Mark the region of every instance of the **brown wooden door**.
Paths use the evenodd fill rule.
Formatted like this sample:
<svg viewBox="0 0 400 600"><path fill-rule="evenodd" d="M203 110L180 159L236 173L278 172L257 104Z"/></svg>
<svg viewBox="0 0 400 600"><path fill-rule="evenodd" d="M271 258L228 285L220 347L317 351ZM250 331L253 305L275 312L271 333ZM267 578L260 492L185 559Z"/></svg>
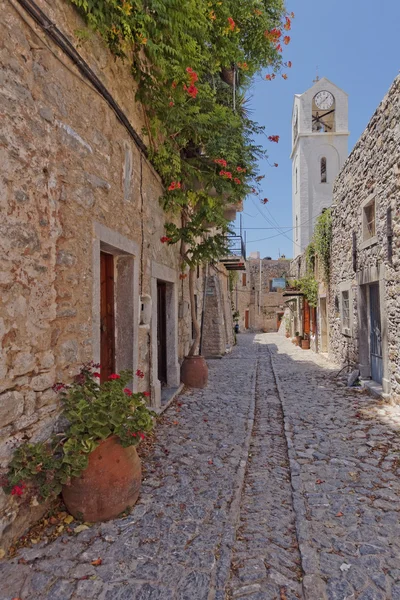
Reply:
<svg viewBox="0 0 400 600"><path fill-rule="evenodd" d="M303 330L304 334L310 334L310 307L307 301L307 300L304 299L304 303L303 324Z"/></svg>
<svg viewBox="0 0 400 600"><path fill-rule="evenodd" d="M114 256L101 252L100 256L101 274L100 313L101 318L100 327L100 343L101 381L106 381L111 373L115 373L115 324L114 301Z"/></svg>
<svg viewBox="0 0 400 600"><path fill-rule="evenodd" d="M158 356L158 379L163 384L167 384L167 356L166 321L166 286L165 282L157 281L157 334Z"/></svg>
<svg viewBox="0 0 400 600"><path fill-rule="evenodd" d="M246 309L245 312L245 329L248 329L249 327L249 310Z"/></svg>

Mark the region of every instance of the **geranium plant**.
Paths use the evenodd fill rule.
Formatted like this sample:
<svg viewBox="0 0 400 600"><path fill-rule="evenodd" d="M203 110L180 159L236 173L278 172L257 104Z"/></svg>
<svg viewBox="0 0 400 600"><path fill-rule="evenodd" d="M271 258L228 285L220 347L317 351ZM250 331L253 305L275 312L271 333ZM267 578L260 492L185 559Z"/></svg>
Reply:
<svg viewBox="0 0 400 600"><path fill-rule="evenodd" d="M106 382L99 384L99 373L94 372L95 365L85 363L71 385L57 384L53 387L61 396L66 425L63 432L54 435L47 441L33 444L27 443L20 446L14 454L7 473L3 478L2 485L6 492L16 496L23 496L28 492L39 500L58 495L61 491L63 485L68 485L72 477L78 477L87 467L90 453L98 446L101 441L111 436L117 436L124 447L138 444L153 427L153 414L146 405L147 392L133 393L129 387L134 373L125 370L119 374L112 374Z"/></svg>

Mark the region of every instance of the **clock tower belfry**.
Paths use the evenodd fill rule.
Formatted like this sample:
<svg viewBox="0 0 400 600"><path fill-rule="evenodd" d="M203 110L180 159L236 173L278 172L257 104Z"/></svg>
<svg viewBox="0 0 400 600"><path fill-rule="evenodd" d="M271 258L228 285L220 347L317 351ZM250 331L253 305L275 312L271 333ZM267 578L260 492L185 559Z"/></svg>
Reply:
<svg viewBox="0 0 400 600"><path fill-rule="evenodd" d="M302 253L310 242L312 237L316 219L324 209L330 206L332 202L333 183L348 155L348 95L325 77L317 80L311 88L302 94L295 95L292 116L292 199L293 221L293 258Z"/></svg>

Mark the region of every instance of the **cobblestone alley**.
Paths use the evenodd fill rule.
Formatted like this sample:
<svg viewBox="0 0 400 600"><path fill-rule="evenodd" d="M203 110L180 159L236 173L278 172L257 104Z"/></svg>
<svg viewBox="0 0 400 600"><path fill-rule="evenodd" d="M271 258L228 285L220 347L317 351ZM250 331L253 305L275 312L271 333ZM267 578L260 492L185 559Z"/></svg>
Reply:
<svg viewBox="0 0 400 600"><path fill-rule="evenodd" d="M210 382L206 390L188 391L170 406L157 430L155 449L145 461L146 473L139 502L128 517L89 528L83 532L21 550L16 558L0 563L1 600L89 600L295 600L371 600L400 599L399 442L400 411L365 394L341 387L327 361L309 351L300 350L278 334L238 335L239 342L229 357L209 362ZM99 566L90 564L100 557Z"/></svg>

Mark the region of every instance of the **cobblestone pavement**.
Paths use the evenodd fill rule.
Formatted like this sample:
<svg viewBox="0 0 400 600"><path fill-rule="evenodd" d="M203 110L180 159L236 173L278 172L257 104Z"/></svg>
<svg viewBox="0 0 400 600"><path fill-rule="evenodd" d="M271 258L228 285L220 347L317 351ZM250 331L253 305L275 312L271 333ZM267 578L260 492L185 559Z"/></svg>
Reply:
<svg viewBox="0 0 400 600"><path fill-rule="evenodd" d="M239 344L226 359L209 361L210 381L207 389L186 392L168 409L166 421L159 426L154 452L146 461L147 472L139 502L128 517L95 526L73 537L66 535L49 544L43 542L20 552L16 559L0 562L0 600L89 600L225 600L229 598L244 600L400 600L400 522L398 439L400 423L400 409L383 404L364 394L339 387L326 361L310 351L302 351L277 334L239 335ZM95 568L90 562L100 557L103 563Z"/></svg>

